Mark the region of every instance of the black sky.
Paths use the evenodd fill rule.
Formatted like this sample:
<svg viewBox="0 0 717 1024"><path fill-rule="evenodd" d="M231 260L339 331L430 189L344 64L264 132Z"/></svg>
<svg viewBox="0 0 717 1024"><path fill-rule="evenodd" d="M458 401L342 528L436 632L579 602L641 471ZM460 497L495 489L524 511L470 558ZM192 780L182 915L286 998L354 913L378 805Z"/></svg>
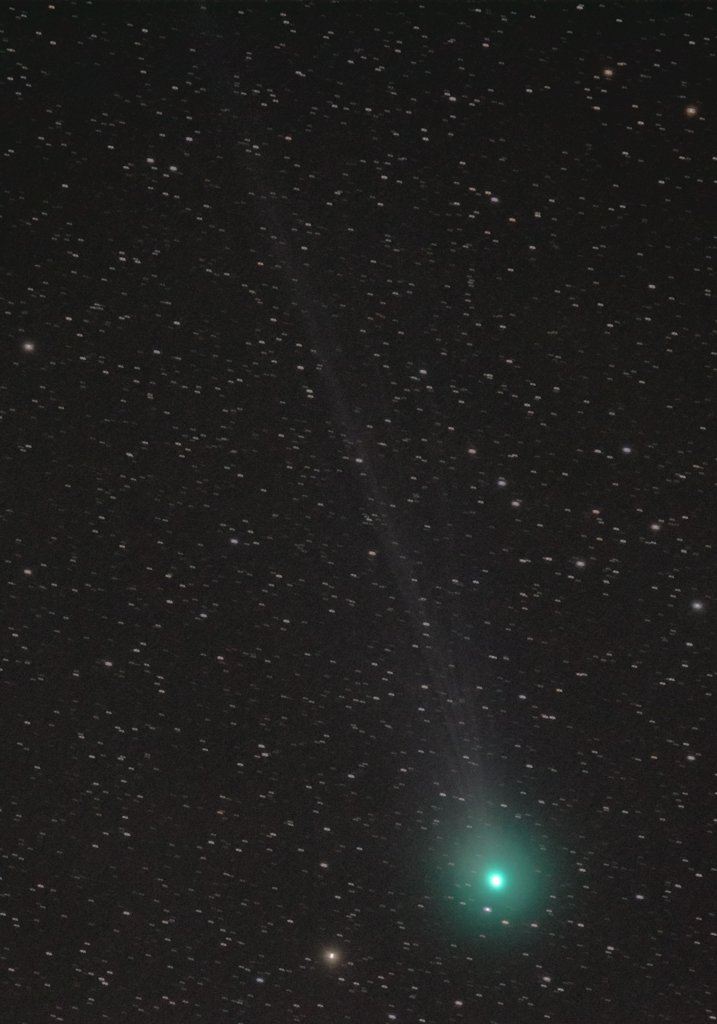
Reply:
<svg viewBox="0 0 717 1024"><path fill-rule="evenodd" d="M711 986L715 959L715 391L717 350L712 299L717 141L714 128L715 10L712 4L66 3L7 5L0 15L7 70L3 100L4 331L1 354L3 608L0 980L3 1020L370 1024L699 1022L717 1019ZM486 872L501 873L505 885L491 893Z"/></svg>

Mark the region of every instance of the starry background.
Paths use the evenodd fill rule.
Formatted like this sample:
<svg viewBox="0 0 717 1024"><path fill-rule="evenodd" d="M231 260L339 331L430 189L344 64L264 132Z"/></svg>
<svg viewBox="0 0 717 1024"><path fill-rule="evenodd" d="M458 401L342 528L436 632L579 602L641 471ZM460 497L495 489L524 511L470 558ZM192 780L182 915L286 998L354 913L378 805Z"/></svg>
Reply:
<svg viewBox="0 0 717 1024"><path fill-rule="evenodd" d="M716 152L708 102L715 92L714 6L706 4L286 4L15 4L1 12L5 51L3 186L5 328L1 348L3 612L0 981L5 1020L236 1022L685 1022L717 1019L710 981L715 958L714 641L715 335L712 302ZM484 869L506 871L503 892L485 892Z"/></svg>

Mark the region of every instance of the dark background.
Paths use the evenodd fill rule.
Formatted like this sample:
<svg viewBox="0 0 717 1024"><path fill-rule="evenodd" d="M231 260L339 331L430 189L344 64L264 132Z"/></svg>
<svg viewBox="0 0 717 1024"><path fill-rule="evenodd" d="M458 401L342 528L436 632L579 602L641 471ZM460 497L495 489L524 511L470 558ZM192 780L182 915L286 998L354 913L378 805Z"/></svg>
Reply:
<svg viewBox="0 0 717 1024"><path fill-rule="evenodd" d="M715 334L712 300L715 190L715 7L711 4L68 3L7 5L1 16L7 71L3 92L4 329L1 352L3 610L0 986L4 1021L353 1022L685 1022L717 1019L711 987L716 952L714 748ZM500 921L465 892L464 872L498 850L514 871Z"/></svg>

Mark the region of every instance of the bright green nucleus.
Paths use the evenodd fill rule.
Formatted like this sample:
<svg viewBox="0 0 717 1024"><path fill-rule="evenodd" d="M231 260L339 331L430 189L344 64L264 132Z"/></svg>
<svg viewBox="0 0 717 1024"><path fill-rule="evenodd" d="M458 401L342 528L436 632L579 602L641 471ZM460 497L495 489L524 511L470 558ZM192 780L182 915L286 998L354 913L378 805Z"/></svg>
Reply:
<svg viewBox="0 0 717 1024"><path fill-rule="evenodd" d="M497 889L503 887L504 883L504 877L499 873L491 873L488 877L488 882L492 888Z"/></svg>

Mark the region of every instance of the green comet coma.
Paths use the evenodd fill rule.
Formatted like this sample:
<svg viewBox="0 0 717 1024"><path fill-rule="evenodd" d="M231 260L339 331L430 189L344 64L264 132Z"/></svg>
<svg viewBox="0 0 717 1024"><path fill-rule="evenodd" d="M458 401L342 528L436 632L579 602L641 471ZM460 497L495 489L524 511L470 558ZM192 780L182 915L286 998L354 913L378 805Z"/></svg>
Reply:
<svg viewBox="0 0 717 1024"><path fill-rule="evenodd" d="M440 848L436 842L435 853L434 896L452 933L467 941L501 934L503 941L510 941L509 933L539 932L532 926L544 910L549 885L553 885L557 866L540 841L544 836L536 837L521 823L474 819L469 823L474 827L462 829L444 837Z"/></svg>

